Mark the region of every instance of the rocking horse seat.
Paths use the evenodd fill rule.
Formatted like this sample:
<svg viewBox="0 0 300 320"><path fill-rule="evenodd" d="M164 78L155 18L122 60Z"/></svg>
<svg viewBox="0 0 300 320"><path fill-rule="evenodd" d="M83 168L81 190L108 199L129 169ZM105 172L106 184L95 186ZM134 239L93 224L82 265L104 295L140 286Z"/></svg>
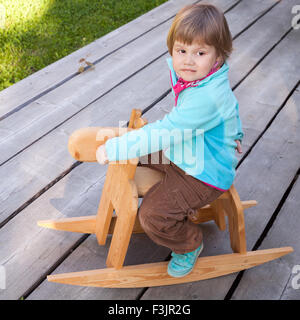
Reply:
<svg viewBox="0 0 300 320"><path fill-rule="evenodd" d="M136 172L134 178L135 183L137 187L138 195L140 197L144 197L147 192L151 187L157 183L164 177L164 173L160 172L157 170L145 167L137 167Z"/></svg>

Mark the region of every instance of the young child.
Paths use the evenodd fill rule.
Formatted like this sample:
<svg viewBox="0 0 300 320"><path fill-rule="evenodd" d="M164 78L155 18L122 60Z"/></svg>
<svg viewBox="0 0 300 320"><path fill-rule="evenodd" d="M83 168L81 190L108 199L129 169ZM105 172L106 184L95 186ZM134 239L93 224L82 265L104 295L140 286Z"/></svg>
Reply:
<svg viewBox="0 0 300 320"><path fill-rule="evenodd" d="M168 274L175 277L182 277L191 272L203 247L202 233L200 227L192 221L196 218L197 209L209 204L230 188L234 180L237 161L235 150L241 153L241 142L244 134L241 128L237 100L232 92L228 78L228 65L226 61L232 51L232 38L224 15L217 7L207 4L194 4L182 8L176 16L168 33L167 42L168 49L171 56L167 61L170 71L172 90L175 100L175 106L163 119L109 140L97 149L97 160L102 164L112 161L135 158L150 154L159 151L160 163L139 164L159 170L165 174L163 179L148 190L138 211L140 222L144 230L153 241L172 250L172 257L168 265ZM163 158L169 160L169 164L163 163Z"/></svg>

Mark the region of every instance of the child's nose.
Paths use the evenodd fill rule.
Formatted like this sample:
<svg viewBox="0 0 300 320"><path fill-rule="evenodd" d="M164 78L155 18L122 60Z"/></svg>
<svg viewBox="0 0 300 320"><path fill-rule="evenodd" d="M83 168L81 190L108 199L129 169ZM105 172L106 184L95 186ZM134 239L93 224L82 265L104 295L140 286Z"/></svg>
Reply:
<svg viewBox="0 0 300 320"><path fill-rule="evenodd" d="M194 64L194 60L192 55L188 54L185 56L185 60L184 63L188 65L193 65Z"/></svg>

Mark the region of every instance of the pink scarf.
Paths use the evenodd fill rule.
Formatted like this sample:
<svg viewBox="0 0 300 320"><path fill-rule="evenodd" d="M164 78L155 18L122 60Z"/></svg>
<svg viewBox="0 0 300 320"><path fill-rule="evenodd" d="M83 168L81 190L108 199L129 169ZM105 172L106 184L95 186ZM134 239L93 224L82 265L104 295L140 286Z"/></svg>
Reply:
<svg viewBox="0 0 300 320"><path fill-rule="evenodd" d="M175 106L177 106L177 102L178 98L180 92L187 88L192 87L196 87L201 81L209 76L218 70L218 69L220 69L215 67L219 64L218 63L217 61L215 64L208 74L204 77L198 80L190 81L186 81L180 77L179 78L176 84L173 87L172 81L171 72L170 70L171 84L175 94Z"/></svg>

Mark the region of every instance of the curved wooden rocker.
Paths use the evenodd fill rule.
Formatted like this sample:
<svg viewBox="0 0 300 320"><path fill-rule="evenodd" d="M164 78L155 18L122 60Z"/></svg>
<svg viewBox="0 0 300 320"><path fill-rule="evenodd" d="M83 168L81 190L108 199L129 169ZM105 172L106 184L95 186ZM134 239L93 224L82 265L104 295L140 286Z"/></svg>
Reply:
<svg viewBox="0 0 300 320"><path fill-rule="evenodd" d="M74 218L69 218L58 220L39 221L38 225L44 227L60 230L96 234L99 245L104 245L108 234L113 234L106 262L108 268L95 270L68 273L48 276L48 281L76 285L114 288L147 287L176 284L212 278L244 270L280 257L293 251L293 247L286 247L253 251L247 251L246 246L244 218L244 210L257 204L255 200L241 201L234 185L211 204L198 209L198 217L194 224L214 220L220 230L226 230L226 215L228 220L231 247L234 253L216 256L200 257L191 273L185 277L179 278L170 277L167 273L167 262L163 262L129 266L123 266L124 261L132 233L140 233L144 232L139 222L137 214L138 208L138 197L143 197L148 190L156 183L162 179L163 173L144 167L137 167L138 157L121 165L121 162L109 163L97 215ZM72 134L69 140L68 150L74 158L80 161L96 161L96 149L108 139L122 134L128 131L142 127L146 122L141 116L141 110L133 109L128 128L94 127L79 129ZM117 215L112 215L114 210Z"/></svg>

